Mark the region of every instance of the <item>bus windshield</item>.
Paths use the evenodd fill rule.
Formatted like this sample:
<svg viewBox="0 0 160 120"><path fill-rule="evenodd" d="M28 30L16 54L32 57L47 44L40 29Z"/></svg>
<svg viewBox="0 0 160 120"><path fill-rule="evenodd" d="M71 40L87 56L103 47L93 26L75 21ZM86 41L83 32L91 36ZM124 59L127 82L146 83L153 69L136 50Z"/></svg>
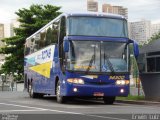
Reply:
<svg viewBox="0 0 160 120"><path fill-rule="evenodd" d="M102 36L119 37L128 37L128 35L127 22L125 20L121 19L116 19L104 17L69 17L68 22L68 26L69 26L68 30L68 34L70 35L74 35L91 36Z"/></svg>
<svg viewBox="0 0 160 120"><path fill-rule="evenodd" d="M127 47L126 43L118 42L113 42L95 41L71 41L70 44L70 49L68 53L67 66L67 68L68 70L90 72L128 72L127 63Z"/></svg>

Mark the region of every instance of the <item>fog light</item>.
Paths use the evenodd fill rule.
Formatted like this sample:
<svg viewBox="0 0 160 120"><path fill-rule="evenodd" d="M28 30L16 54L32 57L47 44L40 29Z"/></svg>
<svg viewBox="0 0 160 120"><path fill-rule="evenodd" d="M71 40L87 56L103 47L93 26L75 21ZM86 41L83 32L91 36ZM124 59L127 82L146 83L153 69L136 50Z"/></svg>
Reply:
<svg viewBox="0 0 160 120"><path fill-rule="evenodd" d="M120 93L124 93L124 89L120 89Z"/></svg>
<svg viewBox="0 0 160 120"><path fill-rule="evenodd" d="M78 91L77 88L73 88L73 91L76 92Z"/></svg>

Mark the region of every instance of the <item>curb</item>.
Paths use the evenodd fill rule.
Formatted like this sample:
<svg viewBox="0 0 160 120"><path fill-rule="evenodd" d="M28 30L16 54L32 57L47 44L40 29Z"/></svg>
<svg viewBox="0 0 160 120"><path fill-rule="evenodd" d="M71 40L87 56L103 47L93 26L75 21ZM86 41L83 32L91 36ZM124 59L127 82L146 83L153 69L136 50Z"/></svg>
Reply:
<svg viewBox="0 0 160 120"><path fill-rule="evenodd" d="M116 100L117 103L123 103L132 104L145 105L160 105L160 102L150 101L142 101L128 100Z"/></svg>

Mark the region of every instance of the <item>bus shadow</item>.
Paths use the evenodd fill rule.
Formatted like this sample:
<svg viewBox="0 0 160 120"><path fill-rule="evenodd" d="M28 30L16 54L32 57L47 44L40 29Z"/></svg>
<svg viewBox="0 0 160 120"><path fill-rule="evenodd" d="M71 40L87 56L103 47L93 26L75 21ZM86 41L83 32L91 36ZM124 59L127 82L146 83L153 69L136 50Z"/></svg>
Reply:
<svg viewBox="0 0 160 120"><path fill-rule="evenodd" d="M71 97L66 100L68 101L63 104L70 105L105 105L102 99L88 98L83 97L85 98L75 98ZM48 100L46 101L57 103L56 98L55 96L45 96L41 98L37 98L43 100ZM114 105L117 103L113 104Z"/></svg>

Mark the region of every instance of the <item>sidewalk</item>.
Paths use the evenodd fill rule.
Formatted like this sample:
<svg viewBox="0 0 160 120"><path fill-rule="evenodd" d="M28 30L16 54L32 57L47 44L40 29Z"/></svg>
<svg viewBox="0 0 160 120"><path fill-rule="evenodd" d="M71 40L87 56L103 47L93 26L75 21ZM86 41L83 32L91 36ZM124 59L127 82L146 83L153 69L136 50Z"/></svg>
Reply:
<svg viewBox="0 0 160 120"><path fill-rule="evenodd" d="M141 100L116 100L117 103L123 103L132 104L145 105L160 105L160 102L153 101Z"/></svg>

